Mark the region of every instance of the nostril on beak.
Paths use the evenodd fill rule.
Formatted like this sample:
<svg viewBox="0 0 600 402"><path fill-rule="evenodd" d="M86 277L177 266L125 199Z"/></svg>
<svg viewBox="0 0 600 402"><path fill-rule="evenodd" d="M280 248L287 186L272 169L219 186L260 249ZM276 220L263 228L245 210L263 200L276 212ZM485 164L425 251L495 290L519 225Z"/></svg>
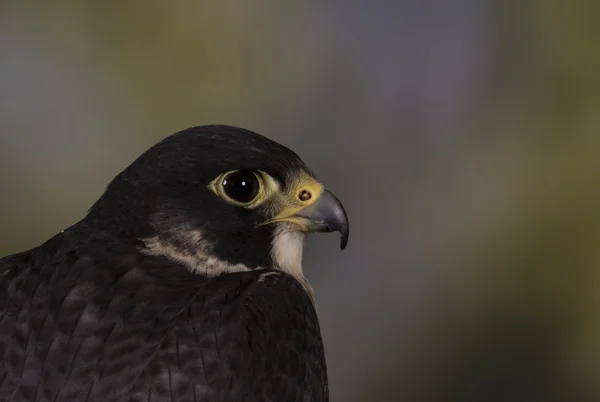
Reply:
<svg viewBox="0 0 600 402"><path fill-rule="evenodd" d="M304 202L309 200L312 198L312 194L307 190L303 190L299 193L298 197L300 200Z"/></svg>

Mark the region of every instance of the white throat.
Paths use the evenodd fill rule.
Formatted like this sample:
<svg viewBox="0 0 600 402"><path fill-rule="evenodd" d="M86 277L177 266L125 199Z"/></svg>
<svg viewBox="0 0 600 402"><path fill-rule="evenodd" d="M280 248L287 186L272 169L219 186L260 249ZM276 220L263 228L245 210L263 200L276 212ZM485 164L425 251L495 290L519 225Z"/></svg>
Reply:
<svg viewBox="0 0 600 402"><path fill-rule="evenodd" d="M312 295L312 289L303 274L302 263L303 250L305 235L303 232L295 231L281 231L280 233L276 233L273 240L271 255L275 264L278 269L291 275L306 289L308 293Z"/></svg>

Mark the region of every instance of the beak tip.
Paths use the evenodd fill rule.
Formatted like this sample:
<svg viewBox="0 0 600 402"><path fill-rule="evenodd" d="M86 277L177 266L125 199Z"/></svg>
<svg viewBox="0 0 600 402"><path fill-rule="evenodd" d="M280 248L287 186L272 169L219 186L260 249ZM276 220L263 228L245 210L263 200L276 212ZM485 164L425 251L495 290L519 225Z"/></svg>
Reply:
<svg viewBox="0 0 600 402"><path fill-rule="evenodd" d="M349 228L347 224L346 224L344 228L341 230L340 231L341 237L340 246L341 250L344 250L346 247L348 242L349 236Z"/></svg>
<svg viewBox="0 0 600 402"><path fill-rule="evenodd" d="M324 189L317 202L295 216L306 219L311 227L309 231L328 232L338 231L341 235L340 247L343 251L347 245L349 234L349 224L347 215L340 201L329 191Z"/></svg>

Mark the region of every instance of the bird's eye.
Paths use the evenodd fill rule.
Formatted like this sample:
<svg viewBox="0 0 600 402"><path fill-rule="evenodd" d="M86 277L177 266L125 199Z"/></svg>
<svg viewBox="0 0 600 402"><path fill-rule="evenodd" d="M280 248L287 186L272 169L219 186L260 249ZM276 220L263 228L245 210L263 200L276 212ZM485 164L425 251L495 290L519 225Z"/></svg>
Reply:
<svg viewBox="0 0 600 402"><path fill-rule="evenodd" d="M237 202L244 204L250 203L252 201L257 197L260 189L260 183L255 173L250 170L242 170L230 173L225 176L222 182L222 186L225 193L228 197Z"/></svg>

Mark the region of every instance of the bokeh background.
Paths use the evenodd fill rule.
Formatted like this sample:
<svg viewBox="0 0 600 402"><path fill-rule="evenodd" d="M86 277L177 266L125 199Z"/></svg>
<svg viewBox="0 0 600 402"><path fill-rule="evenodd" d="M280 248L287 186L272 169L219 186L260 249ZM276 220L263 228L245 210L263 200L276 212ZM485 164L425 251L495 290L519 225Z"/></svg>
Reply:
<svg viewBox="0 0 600 402"><path fill-rule="evenodd" d="M329 0L298 2L226 0L221 2L73 1L36 2L0 0L0 256L31 248L81 218L108 182L142 152L169 134L194 125L220 123L236 125L260 132L296 150L345 204L351 220L352 233L347 251L339 252L337 236L313 236L306 251L305 270L316 291L328 361L332 401L528 401L600 401L600 23L600 2L545 0L503 1L481 0Z"/></svg>

